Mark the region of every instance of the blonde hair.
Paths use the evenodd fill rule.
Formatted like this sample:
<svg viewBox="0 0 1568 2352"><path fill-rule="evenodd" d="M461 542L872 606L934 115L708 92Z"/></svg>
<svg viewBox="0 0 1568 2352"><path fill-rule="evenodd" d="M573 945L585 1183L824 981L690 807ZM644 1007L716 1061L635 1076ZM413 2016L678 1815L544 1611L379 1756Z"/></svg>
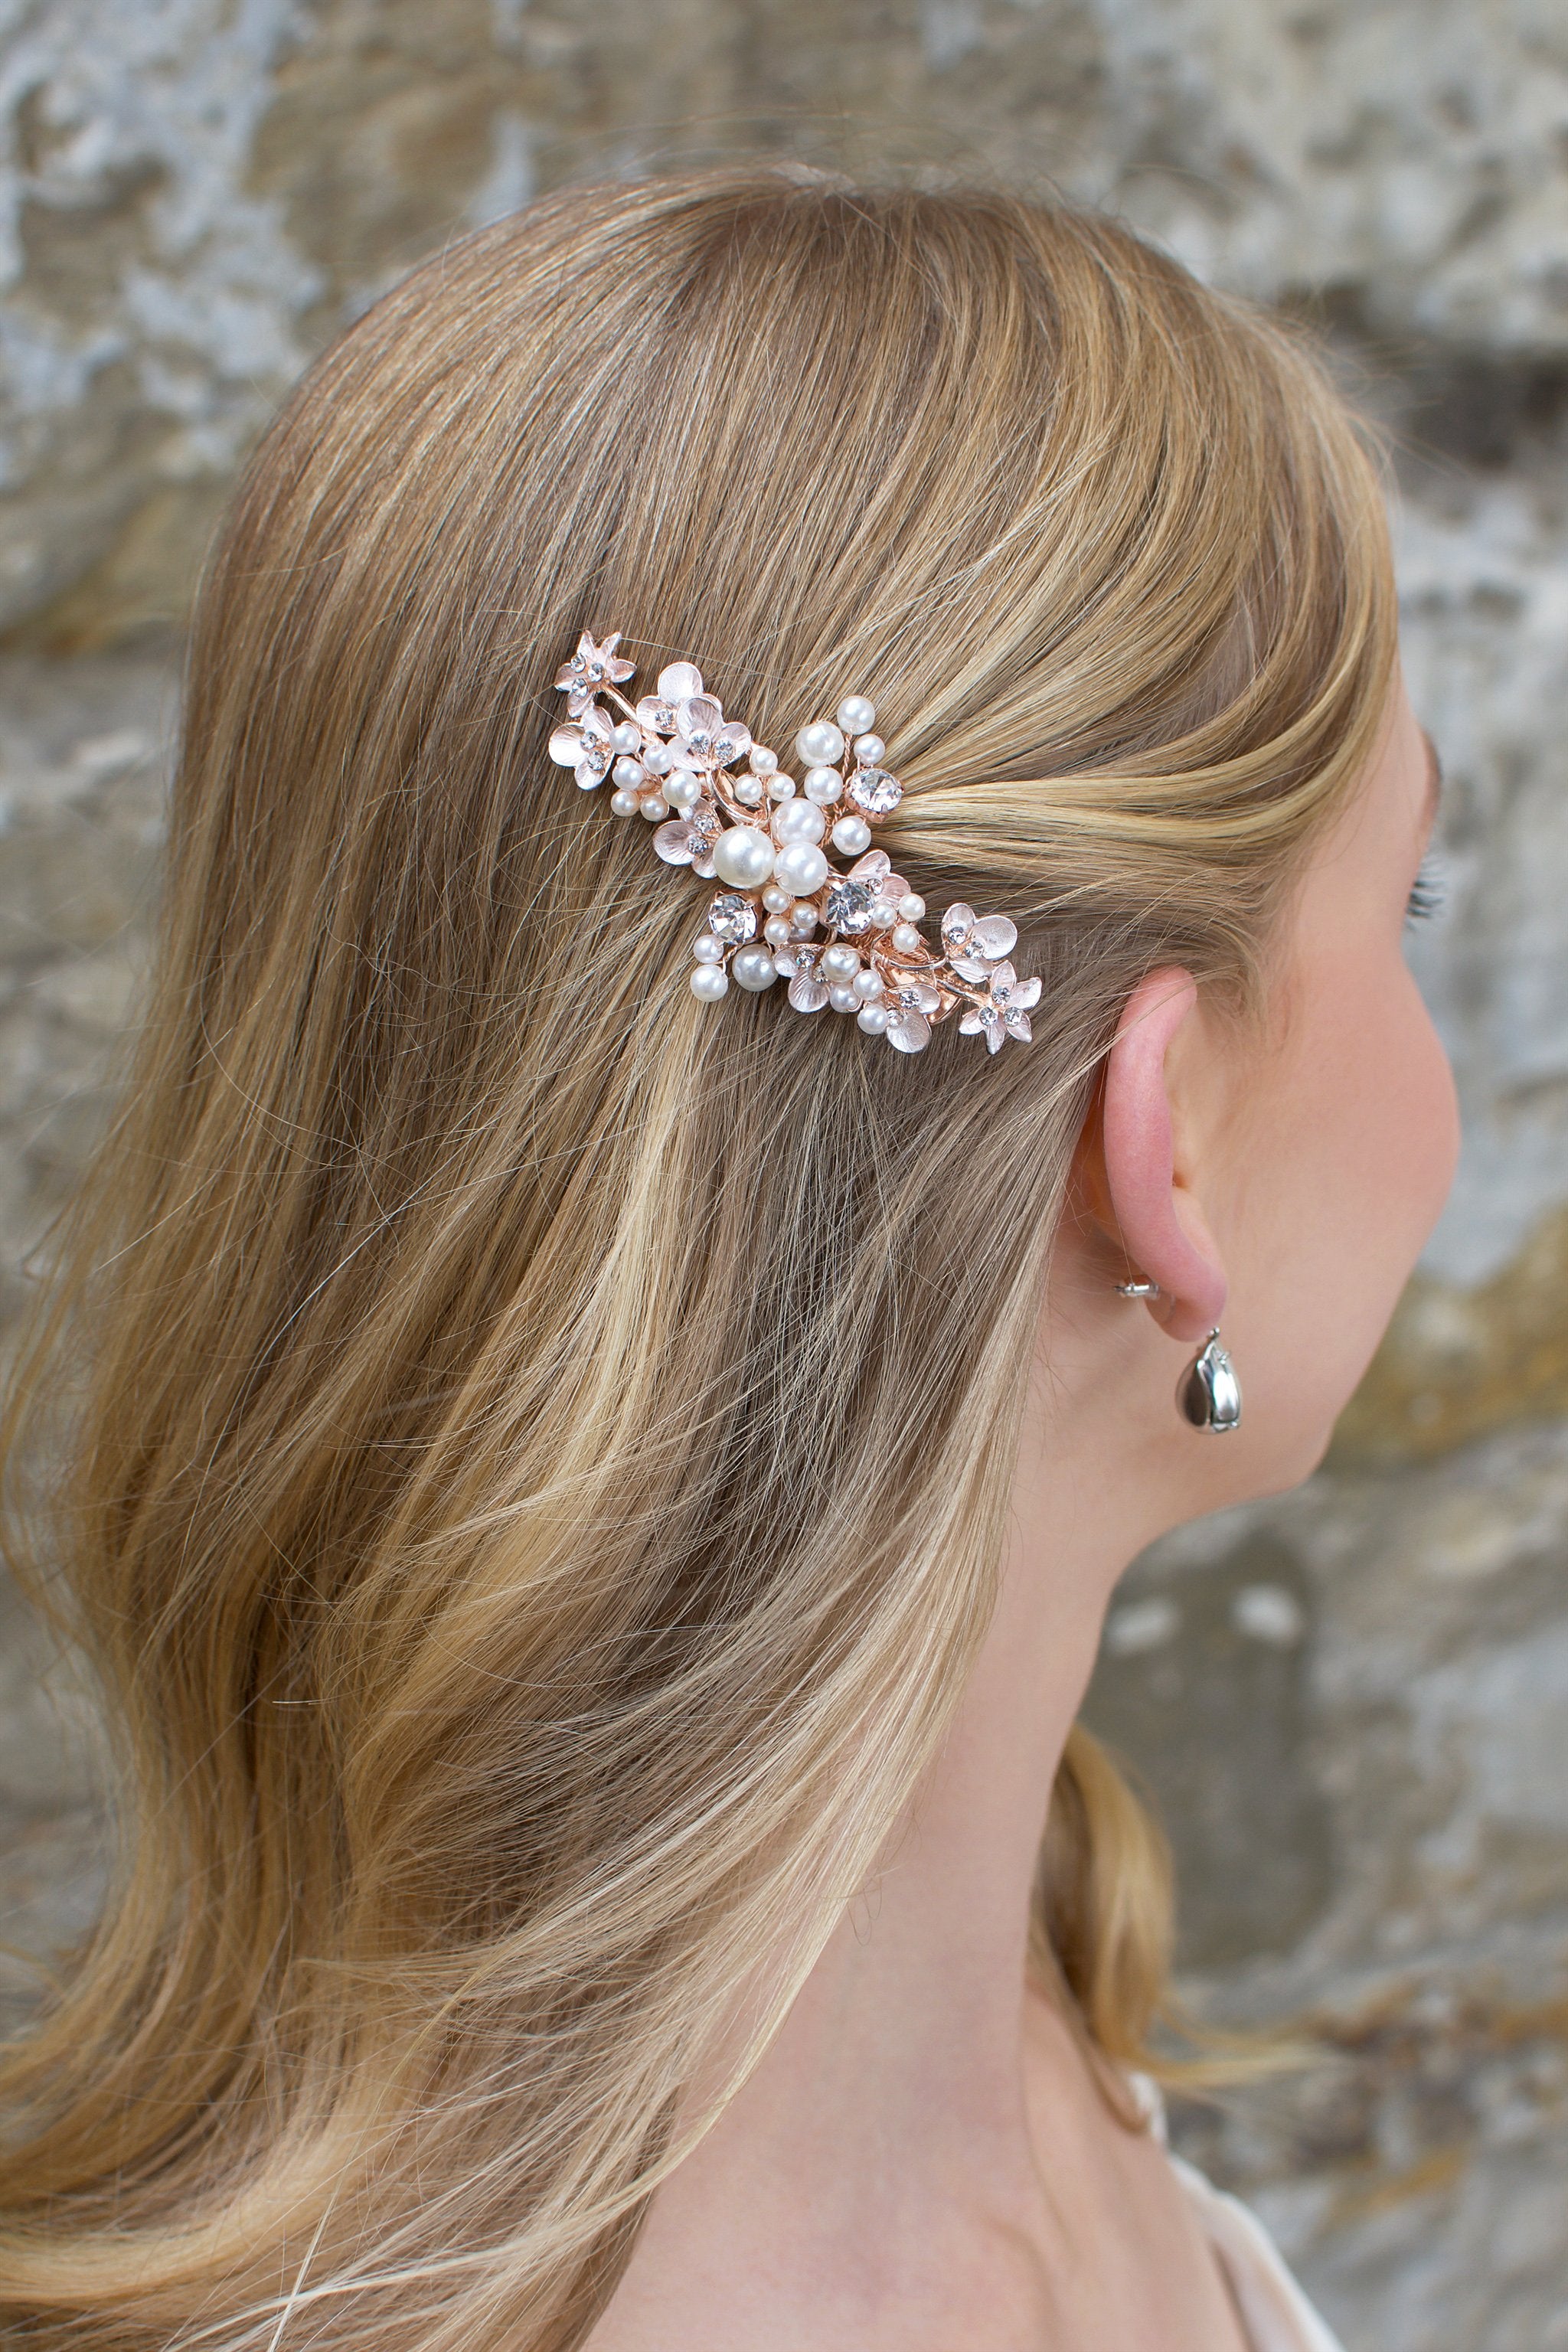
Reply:
<svg viewBox="0 0 1568 2352"><path fill-rule="evenodd" d="M772 173L574 190L451 247L362 318L304 381L250 464L199 602L154 992L121 1118L77 1214L21 1401L80 1389L46 1537L118 1740L125 1846L104 1925L5 2077L14 2133L0 2194L0 2305L29 2345L562 2348L580 2342L614 2281L649 2189L764 2042L919 1783L987 1622L1047 1259L1098 1061L1139 978L1167 959L1245 1002L1300 859L1369 761L1391 679L1394 614L1377 478L1335 394L1297 340L1100 218L996 194L851 190ZM730 709L776 746L852 688L874 696L909 795L885 836L916 889L1011 912L1046 985L1032 1046L991 1058L949 1024L916 1062L765 998L699 1006L686 983L701 895L545 759L552 672L581 626L621 626L643 667L692 656ZM1038 1951L1108 2057L1140 2056L1165 1977L1168 1908L1159 1843L1104 1758L1075 1736L1042 1856Z"/></svg>

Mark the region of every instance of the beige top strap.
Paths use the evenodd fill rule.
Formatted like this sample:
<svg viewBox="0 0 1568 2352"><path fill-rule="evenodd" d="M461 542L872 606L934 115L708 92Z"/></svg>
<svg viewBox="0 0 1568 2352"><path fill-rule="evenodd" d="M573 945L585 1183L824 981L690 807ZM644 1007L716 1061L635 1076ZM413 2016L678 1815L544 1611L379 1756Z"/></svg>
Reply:
<svg viewBox="0 0 1568 2352"><path fill-rule="evenodd" d="M1195 2168L1173 2154L1169 2159L1223 2271L1254 2352L1343 2352L1343 2347L1308 2301L1261 2221L1239 2199L1218 2189ZM1136 2097L1163 2145L1166 2138L1163 2100L1158 2085L1146 2074L1129 2076Z"/></svg>
<svg viewBox="0 0 1568 2352"><path fill-rule="evenodd" d="M1227 2281L1254 2352L1344 2352L1340 2342L1309 2302L1260 2221L1240 2200L1214 2187L1202 2173L1174 2155L1170 2161L1195 2210Z"/></svg>

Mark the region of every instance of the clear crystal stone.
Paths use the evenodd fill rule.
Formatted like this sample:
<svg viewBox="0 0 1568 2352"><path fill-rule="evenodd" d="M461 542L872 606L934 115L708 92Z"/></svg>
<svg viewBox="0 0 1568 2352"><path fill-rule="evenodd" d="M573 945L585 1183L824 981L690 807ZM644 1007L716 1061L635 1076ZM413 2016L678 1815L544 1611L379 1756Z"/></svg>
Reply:
<svg viewBox="0 0 1568 2352"><path fill-rule="evenodd" d="M721 892L711 900L708 916L709 929L727 945L745 944L754 938L758 928L756 906L751 898L735 892Z"/></svg>
<svg viewBox="0 0 1568 2352"><path fill-rule="evenodd" d="M871 927L872 891L868 885L849 877L840 877L831 884L822 903L823 919L827 926L840 932L851 935L862 934Z"/></svg>
<svg viewBox="0 0 1568 2352"><path fill-rule="evenodd" d="M848 796L865 814L879 816L886 815L897 808L902 797L902 786L891 773L880 767L858 768L850 779L847 789Z"/></svg>

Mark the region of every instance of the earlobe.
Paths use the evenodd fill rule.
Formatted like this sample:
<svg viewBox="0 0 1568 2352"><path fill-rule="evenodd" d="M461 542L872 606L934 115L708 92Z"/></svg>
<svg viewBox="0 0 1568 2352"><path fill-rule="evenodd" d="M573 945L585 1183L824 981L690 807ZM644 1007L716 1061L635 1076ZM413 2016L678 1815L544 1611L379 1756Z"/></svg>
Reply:
<svg viewBox="0 0 1568 2352"><path fill-rule="evenodd" d="M1173 966L1150 974L1128 1000L1106 1065L1101 1109L1103 1174L1110 1221L1135 1274L1160 1286L1150 1309L1173 1339L1205 1339L1220 1320L1227 1291L1222 1261L1194 1191L1178 1178L1174 1119L1167 1061L1173 1040L1197 1003L1196 983L1186 971Z"/></svg>

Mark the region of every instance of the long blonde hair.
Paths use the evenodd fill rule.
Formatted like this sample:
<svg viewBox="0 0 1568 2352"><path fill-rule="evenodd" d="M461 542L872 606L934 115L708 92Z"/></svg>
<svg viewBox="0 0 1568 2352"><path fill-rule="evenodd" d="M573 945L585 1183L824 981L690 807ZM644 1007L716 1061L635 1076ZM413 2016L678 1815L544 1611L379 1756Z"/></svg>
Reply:
<svg viewBox="0 0 1568 2352"><path fill-rule="evenodd" d="M613 2283L653 2180L761 2047L916 1789L987 1621L1045 1268L1095 1069L1131 987L1169 958L1245 1000L1300 856L1367 765L1388 690L1395 625L1379 486L1350 419L1299 341L1100 218L995 194L868 190L755 173L571 191L447 248L361 319L305 379L250 464L203 591L194 637L155 984L122 1112L65 1238L58 1279L19 1387L10 1458L64 1461L47 1505L19 1488L12 1531L95 1668L118 1748L123 1853L103 1925L4 2076L13 2134L0 2195L0 2307L30 2345L541 2351L579 2344ZM875 697L908 797L886 836L915 888L1012 912L1046 986L1032 1046L991 1058L949 1024L916 1061L764 997L700 1006L686 985L700 894L545 759L552 672L582 626L622 628L643 667L691 656L728 708L778 746L853 688ZM1081 1734L1065 1763L1040 1869L1039 1950L1109 2056L1138 2056L1164 1981L1168 1914L1157 1838Z"/></svg>

